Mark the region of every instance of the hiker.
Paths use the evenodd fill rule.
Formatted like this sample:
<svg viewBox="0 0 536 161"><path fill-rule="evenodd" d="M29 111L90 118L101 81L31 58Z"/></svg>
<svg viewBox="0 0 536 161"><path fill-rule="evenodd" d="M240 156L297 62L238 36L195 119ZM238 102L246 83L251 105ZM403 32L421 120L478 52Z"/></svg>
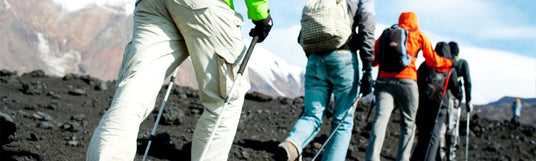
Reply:
<svg viewBox="0 0 536 161"><path fill-rule="evenodd" d="M371 92L371 74L371 63L373 55L372 43L374 42L374 37L373 33L375 27L374 6L374 0L347 0L348 6L348 13L352 22L347 26L351 33L350 40L345 39L342 46L337 49L324 52L307 52L307 45L302 45L308 56L308 62L306 68L304 106L303 112L286 139L278 145L278 151L276 155L276 160L285 160L290 161L301 160L303 150L313 139L318 133L322 125L322 121L327 109L332 93L334 96L334 106L330 132L334 133L332 138L327 144L322 156L322 160L339 161L345 160L351 137L353 125L353 112L347 113L351 109L353 102L357 99L359 86L358 82L359 78L358 59L356 53L358 49L362 62L362 68L366 74L363 75L362 84L361 92L365 95ZM339 128L334 132L335 127L343 121ZM356 27L360 27L358 33L353 32ZM302 41L301 40L302 33L298 41ZM301 33L305 32L303 27Z"/></svg>
<svg viewBox="0 0 536 161"><path fill-rule="evenodd" d="M518 98L513 102L512 107L513 116L511 120L511 124L515 127L519 127L520 123L519 120L521 113L522 106L521 102L519 98Z"/></svg>
<svg viewBox="0 0 536 161"><path fill-rule="evenodd" d="M459 101L449 100L454 101L453 104L449 104L447 112L447 119L442 126L440 136L440 158L443 160L447 160L451 161L455 160L457 148L459 147L459 125L460 121L461 111L460 107L462 99L460 97ZM465 93L465 101L466 111L470 116L473 106L471 103L471 90L472 86L470 76L469 66L466 60L459 57L459 47L457 43L451 40L448 45L452 54L456 60L457 63L455 67L456 71L458 75L457 79L459 91L464 91ZM463 92L462 93L461 93L463 98Z"/></svg>
<svg viewBox="0 0 536 161"><path fill-rule="evenodd" d="M471 98L472 84L470 74L469 66L467 61L459 56L460 50L459 52L459 47L457 43L453 41L450 41L449 44L451 52L455 59L457 63L456 64L455 68L458 74L458 78L457 79L459 86L459 88L464 87L462 90L464 93L466 109L469 112L473 111L472 110L473 106L471 102L472 96Z"/></svg>
<svg viewBox="0 0 536 161"><path fill-rule="evenodd" d="M405 161L409 160L413 142L415 129L415 118L418 106L418 98L419 96L417 84L417 70L415 66L418 51L422 49L426 64L440 72L446 72L455 62L446 58L441 57L434 51L431 43L427 36L422 32L418 30L418 25L416 13L411 12L404 12L399 17L398 26L408 31L406 49L407 55L411 56L410 63L399 72L389 72L385 71L393 64L382 64L381 61L390 61L379 58L380 54L380 45L381 37L376 40L374 55L373 66L379 66L379 73L378 78L375 82L376 110L369 141L366 151L366 161L379 161L388 122L394 106L396 105L401 113L400 126L400 134L396 159ZM393 46L400 46L394 42L389 44Z"/></svg>
<svg viewBox="0 0 536 161"><path fill-rule="evenodd" d="M86 156L88 161L101 160L133 160L135 156L137 145L136 141L140 124L153 110L157 96L165 79L169 75L186 59L190 57L193 65L198 85L200 99L204 107L204 111L198 120L192 140L191 160L198 160L206 144L218 116L231 85L234 81L238 81L235 92L230 94L230 102L212 144L218 146L210 146L206 160L227 160L239 120L245 93L251 87L247 75L238 80L234 79L235 71L240 67L239 57L246 52L240 27L243 23L242 15L234 11L233 1L225 0L210 0L198 1L176 0L138 0L135 5L133 31L133 38L126 46L116 85L116 92L110 107L102 118L91 139ZM268 34L272 26L272 21L268 9L267 0L245 1L248 8L248 18L252 20L255 25L248 35L258 37L258 42L262 42Z"/></svg>
<svg viewBox="0 0 536 161"><path fill-rule="evenodd" d="M431 161L436 160L436 156L440 142L440 134L444 123L447 122L447 109L451 109L455 105L454 103L456 99L461 99L462 94L458 86L456 70L451 68L450 76L447 76L448 72L438 72L434 69L429 67L424 61L419 67L417 73L417 81L419 92L419 106L417 112L415 124L417 131L417 143L411 157L411 161ZM445 42L437 42L435 49L436 53L440 56L450 59L452 58L449 45ZM446 84L447 89L443 99L443 93Z"/></svg>

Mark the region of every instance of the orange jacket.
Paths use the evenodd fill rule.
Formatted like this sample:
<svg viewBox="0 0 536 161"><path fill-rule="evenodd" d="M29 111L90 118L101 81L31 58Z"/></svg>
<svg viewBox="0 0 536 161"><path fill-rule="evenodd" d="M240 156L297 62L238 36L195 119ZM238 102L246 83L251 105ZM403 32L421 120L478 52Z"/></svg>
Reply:
<svg viewBox="0 0 536 161"><path fill-rule="evenodd" d="M422 32L418 30L418 23L416 14L412 12L405 12L400 15L399 19L398 26L402 27L408 31L407 47L407 51L408 55L413 56L413 58L409 66L404 69L399 73L389 72L385 72L380 70L378 78L395 78L410 79L417 80L417 70L415 64L417 57L416 55L420 49L422 49L426 64L430 67L434 68L440 72L444 72L448 70L452 65L451 60L440 56L436 53L430 41L426 35ZM375 43L374 58L372 65L377 67L379 64L378 56L379 52L379 39L377 39Z"/></svg>

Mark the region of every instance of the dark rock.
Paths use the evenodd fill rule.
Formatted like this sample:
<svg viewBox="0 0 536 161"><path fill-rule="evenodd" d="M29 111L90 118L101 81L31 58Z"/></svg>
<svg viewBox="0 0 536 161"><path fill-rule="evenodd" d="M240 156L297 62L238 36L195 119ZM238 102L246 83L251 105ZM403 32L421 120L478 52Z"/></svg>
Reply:
<svg viewBox="0 0 536 161"><path fill-rule="evenodd" d="M153 136L151 136L152 145L150 147L149 154L150 156L161 157L168 156L171 154L176 154L176 151L173 151L174 147L174 145L171 140L171 136L167 133L160 133ZM148 139L139 139L138 142L138 151L142 150L143 152L147 146ZM181 160L184 159L183 157Z"/></svg>
<svg viewBox="0 0 536 161"><path fill-rule="evenodd" d="M160 124L167 125L179 125L184 121L182 120L185 116L185 115L183 111L177 107L172 106L168 108L165 108L161 118Z"/></svg>
<svg viewBox="0 0 536 161"><path fill-rule="evenodd" d="M1 70L0 71L0 77L12 77L17 76L17 71L14 71L12 72L8 70L3 69Z"/></svg>
<svg viewBox="0 0 536 161"><path fill-rule="evenodd" d="M74 122L68 122L70 123L65 123L61 125L60 124L60 129L66 131L76 132L80 131L80 125L78 123Z"/></svg>
<svg viewBox="0 0 536 161"><path fill-rule="evenodd" d="M250 160L249 154L245 149L240 147L239 149L240 155L241 153L241 158L245 160Z"/></svg>
<svg viewBox="0 0 536 161"><path fill-rule="evenodd" d="M201 114L204 110L204 106L199 102L192 102L188 105L188 109L190 109L190 114L192 114L196 115Z"/></svg>
<svg viewBox="0 0 536 161"><path fill-rule="evenodd" d="M32 71L28 73L23 73L21 77L45 77L45 71L43 70L36 70Z"/></svg>
<svg viewBox="0 0 536 161"><path fill-rule="evenodd" d="M178 98L183 99L189 98L188 97L188 96L184 90L184 88L173 88L173 94L178 96Z"/></svg>
<svg viewBox="0 0 536 161"><path fill-rule="evenodd" d="M27 110L32 110L32 111L37 109L37 105L33 104L31 105L29 105L25 107L23 108Z"/></svg>
<svg viewBox="0 0 536 161"><path fill-rule="evenodd" d="M49 104L44 106L46 107L44 108L52 110L55 110L59 107L55 104Z"/></svg>
<svg viewBox="0 0 536 161"><path fill-rule="evenodd" d="M77 89L73 89L68 92L69 94L77 96L85 95L86 94L86 90L79 88L75 88Z"/></svg>
<svg viewBox="0 0 536 161"><path fill-rule="evenodd" d="M293 104L293 100L291 98L283 97L279 97L276 99L280 101L279 102L283 105L289 105Z"/></svg>
<svg viewBox="0 0 536 161"><path fill-rule="evenodd" d="M43 139L39 137L35 134L35 133L31 132L27 134L27 140L33 141L37 141Z"/></svg>
<svg viewBox="0 0 536 161"><path fill-rule="evenodd" d="M188 98L199 98L199 92L196 90L191 89L193 88L187 87L181 87L181 91L185 93Z"/></svg>
<svg viewBox="0 0 536 161"><path fill-rule="evenodd" d="M97 83L96 87L95 85L95 90L102 91L108 90L108 84L105 82L99 81L101 82Z"/></svg>
<svg viewBox="0 0 536 161"><path fill-rule="evenodd" d="M71 74L73 73L69 74L68 74L63 77L63 80L72 80L77 79L80 77L76 74Z"/></svg>
<svg viewBox="0 0 536 161"><path fill-rule="evenodd" d="M3 145L11 142L14 136L13 136L16 131L16 125L12 118L8 115L0 112L0 130L1 128L0 137L0 145Z"/></svg>
<svg viewBox="0 0 536 161"><path fill-rule="evenodd" d="M302 96L303 97L298 97L293 100L293 104L297 106L304 106L304 97Z"/></svg>
<svg viewBox="0 0 536 161"><path fill-rule="evenodd" d="M32 114L32 117L38 120L47 121L49 121L53 120L52 116L49 115L49 114L39 111L35 112L37 113Z"/></svg>
<svg viewBox="0 0 536 161"><path fill-rule="evenodd" d="M87 119L87 117L83 114L75 114L77 115L72 115L71 118L71 120L78 121L88 120Z"/></svg>
<svg viewBox="0 0 536 161"><path fill-rule="evenodd" d="M360 126L356 123L354 123L354 128L352 130L353 135L354 134L358 134L362 132L362 129L358 127Z"/></svg>
<svg viewBox="0 0 536 161"><path fill-rule="evenodd" d="M535 132L536 132L535 128L531 128L533 127L530 128L526 128L522 130L522 133L528 137L533 137Z"/></svg>
<svg viewBox="0 0 536 161"><path fill-rule="evenodd" d="M356 115L355 118L357 121L362 121L366 118L363 118L366 116L362 115Z"/></svg>
<svg viewBox="0 0 536 161"><path fill-rule="evenodd" d="M393 131L389 134L394 137L399 137L400 136L400 132L398 131Z"/></svg>
<svg viewBox="0 0 536 161"><path fill-rule="evenodd" d="M84 75L80 77L81 80L88 84L92 84L92 78L88 75Z"/></svg>
<svg viewBox="0 0 536 161"><path fill-rule="evenodd" d="M23 82L21 91L26 94L31 95L39 95L44 93L44 92L47 88L47 86L42 82L36 81L38 82L33 82L27 83Z"/></svg>
<svg viewBox="0 0 536 161"><path fill-rule="evenodd" d="M320 149L322 145L322 143L317 142L313 142L313 148L316 149Z"/></svg>
<svg viewBox="0 0 536 161"><path fill-rule="evenodd" d="M191 109L190 112L192 114L197 115L201 114L203 110L199 109Z"/></svg>
<svg viewBox="0 0 536 161"><path fill-rule="evenodd" d="M485 131L480 124L475 122L471 122L470 126L470 130L477 136L479 137L481 136L484 131L485 133Z"/></svg>
<svg viewBox="0 0 536 161"><path fill-rule="evenodd" d="M498 152L499 151L499 147L496 145L488 145L484 150L492 152Z"/></svg>
<svg viewBox="0 0 536 161"><path fill-rule="evenodd" d="M79 145L79 142L74 140L71 140L67 142L66 145L76 147Z"/></svg>
<svg viewBox="0 0 536 161"><path fill-rule="evenodd" d="M17 76L17 71L13 71L13 72L3 69L1 70L0 71L0 77L8 77Z"/></svg>
<svg viewBox="0 0 536 161"><path fill-rule="evenodd" d="M45 121L41 121L41 123L40 121L37 127L39 127L45 129L53 129L53 125L49 122Z"/></svg>
<svg viewBox="0 0 536 161"><path fill-rule="evenodd" d="M473 114L473 117L472 115L471 120L478 120L480 118L478 114Z"/></svg>
<svg viewBox="0 0 536 161"><path fill-rule="evenodd" d="M273 100L273 98L274 97L270 96L257 92L252 92L250 93L246 93L245 98L245 99L252 100L260 102L265 102Z"/></svg>
<svg viewBox="0 0 536 161"><path fill-rule="evenodd" d="M47 97L48 96L52 98L57 99L61 98L62 97L58 94L52 91L50 91L47 93Z"/></svg>

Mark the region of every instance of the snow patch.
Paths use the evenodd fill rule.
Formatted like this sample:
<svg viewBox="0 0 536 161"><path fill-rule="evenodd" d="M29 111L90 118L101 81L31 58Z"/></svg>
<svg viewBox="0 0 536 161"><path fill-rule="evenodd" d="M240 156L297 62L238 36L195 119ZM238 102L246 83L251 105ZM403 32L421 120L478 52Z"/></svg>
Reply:
<svg viewBox="0 0 536 161"><path fill-rule="evenodd" d="M3 0L5 7L6 11L7 10L11 9L11 7L9 3L5 0Z"/></svg>
<svg viewBox="0 0 536 161"><path fill-rule="evenodd" d="M51 48L48 41L43 33L37 33L38 41L37 49L38 49L40 57L47 66L48 73L52 75L58 76L62 76L66 74L71 71L78 69L78 65L80 64L81 60L81 55L78 51L72 50L68 51L64 53L57 52L59 51L54 52Z"/></svg>

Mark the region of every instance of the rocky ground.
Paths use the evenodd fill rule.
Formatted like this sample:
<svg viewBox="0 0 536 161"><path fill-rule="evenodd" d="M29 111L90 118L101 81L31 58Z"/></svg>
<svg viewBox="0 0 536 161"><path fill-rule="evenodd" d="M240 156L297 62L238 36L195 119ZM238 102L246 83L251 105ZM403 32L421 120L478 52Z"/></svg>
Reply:
<svg viewBox="0 0 536 161"><path fill-rule="evenodd" d="M0 100L1 142L0 160L5 161L17 160L74 161L84 160L86 150L93 131L111 101L114 91L113 82L104 82L89 76L69 75L62 77L50 77L40 70L19 75L15 72L0 70ZM242 112L240 124L228 160L272 160L277 144L285 138L300 114L303 107L303 98L270 97L259 93L248 93ZM187 87L175 86L166 106L166 110L158 129L158 140L152 144L149 159L154 161L165 160L189 160L191 141L195 123L203 110L198 98L197 91ZM469 160L536 160L536 141L535 128L530 126L515 128L508 127L506 123L481 119L475 115L471 121L471 127L469 151ZM357 108L352 140L346 160L364 160L370 127L366 120L369 104L363 103ZM382 154L383 160L394 160L399 132L398 120L400 115L396 111L392 116ZM142 123L138 137L138 151L135 160L141 160L148 137L152 129L165 90L163 86L153 113ZM309 160L327 137L329 128L327 121L331 118L328 112L321 132L304 151L305 160ZM458 158L463 159L465 146L463 144L458 153ZM465 126L461 126L461 133L465 136Z"/></svg>

